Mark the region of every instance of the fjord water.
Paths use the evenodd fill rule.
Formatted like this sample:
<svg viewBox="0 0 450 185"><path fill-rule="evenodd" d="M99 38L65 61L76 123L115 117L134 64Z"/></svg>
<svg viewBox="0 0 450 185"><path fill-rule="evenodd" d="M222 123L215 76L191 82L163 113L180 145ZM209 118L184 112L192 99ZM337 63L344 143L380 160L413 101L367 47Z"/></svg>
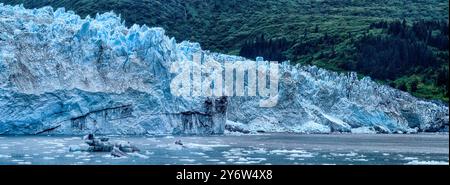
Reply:
<svg viewBox="0 0 450 185"><path fill-rule="evenodd" d="M118 158L112 157L109 153L69 152L69 146L83 143L81 137L65 136L8 136L0 137L0 164L5 165L17 164L22 165L32 164L39 165L124 165L189 164L284 164L317 164L321 165L330 164L392 164L396 165L411 164L443 164L448 165L449 157L449 138L448 133L442 134L425 134L403 135L386 134L382 135L364 134L341 134L319 135L295 134L279 133L275 134L239 135L209 136L205 137L189 136L182 137L174 136L108 136L113 141L123 140L131 142L142 150L138 153L130 154L126 157ZM173 144L177 140L183 141L183 146Z"/></svg>

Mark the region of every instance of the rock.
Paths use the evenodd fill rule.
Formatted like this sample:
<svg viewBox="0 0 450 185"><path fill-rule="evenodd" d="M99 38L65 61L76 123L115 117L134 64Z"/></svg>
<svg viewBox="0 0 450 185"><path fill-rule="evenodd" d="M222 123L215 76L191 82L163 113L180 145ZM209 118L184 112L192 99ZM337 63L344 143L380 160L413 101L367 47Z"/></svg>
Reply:
<svg viewBox="0 0 450 185"><path fill-rule="evenodd" d="M177 145L179 145L183 146L183 142L182 144L181 140L179 140L175 141L176 146Z"/></svg>
<svg viewBox="0 0 450 185"><path fill-rule="evenodd" d="M237 125L231 125L227 124L226 126L225 124L225 129L231 132L238 132L246 134L250 133L250 131L244 128L240 127Z"/></svg>

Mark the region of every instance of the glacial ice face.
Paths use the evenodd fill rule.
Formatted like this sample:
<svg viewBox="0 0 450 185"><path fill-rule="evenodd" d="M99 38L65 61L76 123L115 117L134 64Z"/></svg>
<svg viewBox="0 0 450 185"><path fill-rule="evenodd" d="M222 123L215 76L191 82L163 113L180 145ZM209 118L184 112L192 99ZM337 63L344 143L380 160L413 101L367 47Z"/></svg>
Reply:
<svg viewBox="0 0 450 185"><path fill-rule="evenodd" d="M182 61L192 61L193 54L199 52L203 54L202 60L216 60L222 64L226 62L244 60L240 57L207 52L201 49L198 43L182 42L177 44L175 39L166 37L163 29L135 25L128 29L114 13L107 13L82 19L72 12L48 7L30 10L17 6L0 5L0 134L82 134L94 132L98 134L222 134L225 128L241 131L290 132L312 133L349 132L358 128L371 129L375 132L383 132L448 131L448 106L441 104L417 99L406 93L376 83L368 78L358 79L355 73L341 74L324 70L313 66L292 66L285 63L280 66L280 91L278 104L272 108L259 108L259 97L228 97L216 98L194 97L176 97L171 94L169 85L175 74L168 72L172 63Z"/></svg>
<svg viewBox="0 0 450 185"><path fill-rule="evenodd" d="M181 98L171 96L168 85L173 75L168 72L171 63L189 57L185 54L196 48L187 43L178 45L175 41L164 35L164 29L141 26L126 27L114 13L99 14L95 19L89 18L83 19L72 13L59 9L55 11L49 7L31 10L18 6L13 7L0 5L0 134L33 134L42 133L65 134L83 134L93 132L101 134L165 134L169 133L192 134L218 134L223 133L227 113L220 109L222 105L206 98Z"/></svg>
<svg viewBox="0 0 450 185"><path fill-rule="evenodd" d="M377 84L369 78L358 79L356 73L341 74L324 70L313 66L292 66L284 64L280 87L279 102L275 108L265 109L255 106L255 102L242 99L230 100L228 119L235 121L249 124L242 127L252 130L270 131L275 128L279 131L292 132L324 133L333 132L351 132L357 128L366 128L378 133L398 133L448 131L448 106L438 103L418 99L406 93L387 86Z"/></svg>

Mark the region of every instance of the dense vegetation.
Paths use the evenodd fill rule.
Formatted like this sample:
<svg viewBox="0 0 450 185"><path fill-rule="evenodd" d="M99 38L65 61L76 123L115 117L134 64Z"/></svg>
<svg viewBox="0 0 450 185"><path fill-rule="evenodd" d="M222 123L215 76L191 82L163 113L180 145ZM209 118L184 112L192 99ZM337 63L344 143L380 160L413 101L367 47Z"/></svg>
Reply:
<svg viewBox="0 0 450 185"><path fill-rule="evenodd" d="M311 64L337 71L356 71L397 88L408 91L419 97L448 101L448 0L288 0L111 0L38 0L0 0L5 3L14 4L24 3L25 7L32 8L48 5L55 7L64 7L84 16L113 10L124 18L129 25L136 23L164 27L169 35L181 40L199 41L205 49L248 57L262 56L271 60L289 60L293 63Z"/></svg>
<svg viewBox="0 0 450 185"><path fill-rule="evenodd" d="M345 69L357 71L377 79L388 81L391 86L396 87L402 90L411 92L415 95L422 97L429 98L448 99L448 52L449 48L448 27L448 22L430 21L418 21L410 25L405 21L395 21L390 23L382 22L371 25L371 32L365 35L355 44L357 53L356 60L339 63L339 66ZM381 29L383 34L372 34L372 29Z"/></svg>

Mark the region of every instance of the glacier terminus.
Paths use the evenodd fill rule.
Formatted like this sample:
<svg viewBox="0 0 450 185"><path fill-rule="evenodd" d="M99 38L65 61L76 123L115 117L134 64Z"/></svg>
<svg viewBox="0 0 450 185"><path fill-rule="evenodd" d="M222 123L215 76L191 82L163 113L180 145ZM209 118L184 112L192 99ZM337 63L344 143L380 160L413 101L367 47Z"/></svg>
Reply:
<svg viewBox="0 0 450 185"><path fill-rule="evenodd" d="M373 81L369 77L359 78L356 73L337 73L311 66L292 65L287 62L280 63L280 72L278 102L274 107L259 107L261 98L244 96L198 97L174 96L170 90L170 83L176 75L170 71L171 64L183 61L193 61L194 54L201 53L202 62L213 60L224 66L228 62L248 60L241 57L216 53L201 49L199 44L186 41L180 42L166 36L163 29L137 25L128 28L120 18L112 12L84 18L62 8L55 10L50 7L35 9L26 9L22 6L12 6L0 4L0 135L30 135L41 134L60 135L107 134L130 135L163 135L167 134L212 135L234 132L250 133L255 132L328 133L336 132L357 133L393 133L448 132L449 118L448 105L441 102L419 99L407 93Z"/></svg>

